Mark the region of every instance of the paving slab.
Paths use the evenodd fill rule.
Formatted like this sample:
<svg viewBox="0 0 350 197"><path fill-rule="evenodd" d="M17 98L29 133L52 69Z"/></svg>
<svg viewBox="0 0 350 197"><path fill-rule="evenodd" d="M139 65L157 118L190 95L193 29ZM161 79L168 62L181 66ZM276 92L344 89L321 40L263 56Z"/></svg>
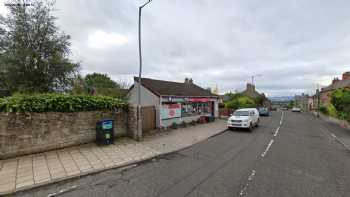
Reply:
<svg viewBox="0 0 350 197"><path fill-rule="evenodd" d="M121 138L116 140L115 144L107 146L98 146L93 143L37 154L30 155L4 160L0 160L0 195L7 194L51 183L108 169L120 167L138 162L185 148L219 133L225 130L226 125L224 120L218 120L212 123L204 124L185 128L181 128L167 132L155 134L151 136L146 136L143 141L139 142L133 140L129 138Z"/></svg>

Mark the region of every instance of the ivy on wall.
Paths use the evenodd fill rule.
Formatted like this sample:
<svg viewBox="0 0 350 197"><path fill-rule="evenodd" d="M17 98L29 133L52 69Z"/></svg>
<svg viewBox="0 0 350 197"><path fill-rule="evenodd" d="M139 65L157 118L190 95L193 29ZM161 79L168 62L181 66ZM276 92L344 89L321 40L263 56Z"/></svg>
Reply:
<svg viewBox="0 0 350 197"><path fill-rule="evenodd" d="M82 95L74 96L76 95L56 94L38 94L34 95L18 95L10 97L0 98L0 111L3 112L68 112L94 111L101 110L112 110L118 108L125 108L125 110L128 106L128 102L122 99L104 96L90 96Z"/></svg>

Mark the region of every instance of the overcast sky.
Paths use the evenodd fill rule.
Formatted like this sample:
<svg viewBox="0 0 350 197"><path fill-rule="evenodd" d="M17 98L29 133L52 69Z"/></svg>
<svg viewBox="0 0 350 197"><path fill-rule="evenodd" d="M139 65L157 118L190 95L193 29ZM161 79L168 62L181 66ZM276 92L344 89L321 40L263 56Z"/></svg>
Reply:
<svg viewBox="0 0 350 197"><path fill-rule="evenodd" d="M333 77L339 76L343 71L350 71L350 0L295 0L291 1L271 0L264 1L256 0L155 0L143 9L142 25L143 29L142 35L144 64L143 77L167 80L182 81L186 77L192 77L195 83L203 87L213 87L218 86L221 93L231 90L243 90L251 75L263 75L256 78L256 88L270 96L282 96L314 92L317 83L327 85ZM147 0L57 0L55 14L58 18L57 23L61 30L71 35L72 39L72 59L82 62L82 73L100 72L109 74L115 80L123 79L131 83L134 76L138 74L138 42L137 38L138 6ZM4 12L4 6L0 6L0 12Z"/></svg>

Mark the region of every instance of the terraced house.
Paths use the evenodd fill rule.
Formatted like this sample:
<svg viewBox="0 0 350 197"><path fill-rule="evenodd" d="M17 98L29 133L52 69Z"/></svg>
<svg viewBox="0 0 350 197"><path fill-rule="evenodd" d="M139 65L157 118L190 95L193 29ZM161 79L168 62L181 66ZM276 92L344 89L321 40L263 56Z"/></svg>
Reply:
<svg viewBox="0 0 350 197"><path fill-rule="evenodd" d="M341 89L343 88L350 89L350 71L349 71L342 74L342 79L336 78L333 79L332 84L326 87L321 89L320 94L320 99L321 105L326 106L331 103L331 94L333 90Z"/></svg>

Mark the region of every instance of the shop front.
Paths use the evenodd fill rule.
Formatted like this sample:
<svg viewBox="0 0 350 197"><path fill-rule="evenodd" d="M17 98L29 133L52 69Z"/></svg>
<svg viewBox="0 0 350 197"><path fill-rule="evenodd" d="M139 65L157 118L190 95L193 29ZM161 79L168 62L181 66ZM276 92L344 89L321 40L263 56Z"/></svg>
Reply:
<svg viewBox="0 0 350 197"><path fill-rule="evenodd" d="M155 117L149 117L154 120L154 122L157 128L169 127L174 123L178 124L201 120L213 120L214 118L219 116L218 102L219 98L218 95L213 94L209 91L195 84L192 79L187 79L183 82L176 82L153 79L146 78L142 78L142 82L140 92L138 90L138 78L134 78L135 82L128 93L129 103L136 108L138 104L139 92L141 95L141 107L148 108L154 107ZM152 115L146 114L144 116L150 116Z"/></svg>
<svg viewBox="0 0 350 197"><path fill-rule="evenodd" d="M161 101L161 125L165 127L169 126L175 122L175 123L179 124L183 122L190 123L188 122L196 121L201 118L206 117L215 117L215 102L217 102L217 98L194 97L162 97Z"/></svg>

